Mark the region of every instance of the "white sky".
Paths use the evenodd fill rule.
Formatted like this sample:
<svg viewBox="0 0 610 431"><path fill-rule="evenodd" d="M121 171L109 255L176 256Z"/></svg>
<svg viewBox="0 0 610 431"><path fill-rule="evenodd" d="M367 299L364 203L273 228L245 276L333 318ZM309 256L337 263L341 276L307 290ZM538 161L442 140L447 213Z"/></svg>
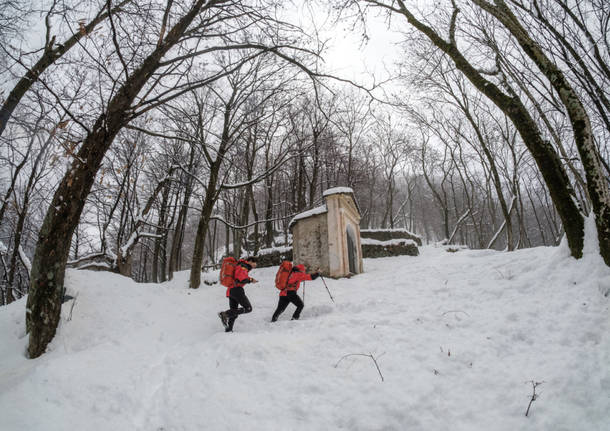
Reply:
<svg viewBox="0 0 610 431"><path fill-rule="evenodd" d="M368 40L363 44L362 29L360 25L353 28L354 19L347 17L335 22L336 15L329 16L327 5L316 9L307 8L303 6L301 10L300 19L307 28L312 25L306 21L314 20L318 28L320 39L326 42L328 48L324 55L325 62L324 67L326 71L336 74L343 78L360 81L365 80L370 82L370 75L374 74L379 80L387 76L388 72L399 58L396 43L401 40L401 36L387 29L387 25L382 17L377 17L372 14L367 18L366 29Z"/></svg>

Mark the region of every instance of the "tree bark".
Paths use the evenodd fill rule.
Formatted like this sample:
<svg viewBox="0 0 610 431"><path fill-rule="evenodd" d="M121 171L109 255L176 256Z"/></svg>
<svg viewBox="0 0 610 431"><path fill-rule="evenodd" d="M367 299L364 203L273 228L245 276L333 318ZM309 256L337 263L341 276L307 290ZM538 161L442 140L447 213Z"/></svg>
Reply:
<svg viewBox="0 0 610 431"><path fill-rule="evenodd" d="M162 194L162 199L160 205L159 215L157 225L155 242L152 261L152 281L157 284L158 281L158 271L161 247L163 239L167 235L166 222L167 204L169 196L170 187L168 183L165 187Z"/></svg>
<svg viewBox="0 0 610 431"><path fill-rule="evenodd" d="M273 220L272 222L273 214L273 192L272 194L273 184L271 177L266 180L266 190L267 194L266 198L265 219L265 245L268 249L273 246L274 233L273 230ZM268 164L267 167L268 170Z"/></svg>

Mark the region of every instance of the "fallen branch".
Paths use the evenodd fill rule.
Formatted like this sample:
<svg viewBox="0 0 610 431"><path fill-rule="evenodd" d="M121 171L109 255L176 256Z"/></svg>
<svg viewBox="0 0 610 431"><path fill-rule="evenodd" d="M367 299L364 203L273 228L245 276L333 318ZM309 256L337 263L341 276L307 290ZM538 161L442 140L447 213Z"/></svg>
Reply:
<svg viewBox="0 0 610 431"><path fill-rule="evenodd" d="M71 321L72 319L72 315L74 307L75 306L78 295L79 292L77 292L73 299L73 302L72 302L68 318L67 317L67 321Z"/></svg>
<svg viewBox="0 0 610 431"><path fill-rule="evenodd" d="M350 356L363 356L371 358L376 367L377 370L380 376L382 383L384 380L384 378L380 370L379 366L375 357L371 354L364 354L358 353L356 354L348 354L341 357L334 367L337 368L340 362L344 359Z"/></svg>
<svg viewBox="0 0 610 431"><path fill-rule="evenodd" d="M533 392L525 414L527 418L532 404L538 397L539 394L536 394L536 387L540 385L545 382L535 382L532 380L529 382L532 384Z"/></svg>

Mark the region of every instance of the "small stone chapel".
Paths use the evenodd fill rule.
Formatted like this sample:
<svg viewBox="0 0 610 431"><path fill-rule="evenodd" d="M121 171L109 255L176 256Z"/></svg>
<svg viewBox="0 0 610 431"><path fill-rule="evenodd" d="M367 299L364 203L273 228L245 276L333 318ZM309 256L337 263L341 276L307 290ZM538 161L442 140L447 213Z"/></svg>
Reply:
<svg viewBox="0 0 610 431"><path fill-rule="evenodd" d="M319 270L322 275L336 278L343 277L363 272L362 255L359 226L361 214L352 189L345 187L339 187L326 190L323 194L325 204L297 215L291 221L289 227L292 234L293 248L293 261L300 264L304 264L309 271Z"/></svg>

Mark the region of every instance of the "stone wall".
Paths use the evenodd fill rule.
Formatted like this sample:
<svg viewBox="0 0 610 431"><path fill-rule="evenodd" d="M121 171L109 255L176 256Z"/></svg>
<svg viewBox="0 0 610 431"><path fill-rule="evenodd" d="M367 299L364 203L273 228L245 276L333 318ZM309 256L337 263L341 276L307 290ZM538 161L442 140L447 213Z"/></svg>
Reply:
<svg viewBox="0 0 610 431"><path fill-rule="evenodd" d="M380 241L362 238L362 247L363 257L368 258L374 258L403 255L418 256L419 253L417 245L413 240L405 239L407 240L396 239L385 241Z"/></svg>
<svg viewBox="0 0 610 431"><path fill-rule="evenodd" d="M293 257L293 252L292 247L275 247L277 248L260 249L257 255L258 258L257 267L266 267L279 266L283 260L287 260L292 261Z"/></svg>
<svg viewBox="0 0 610 431"><path fill-rule="evenodd" d="M408 231L405 229L361 229L360 234L361 238L368 238L373 239L379 241L388 241L394 239L408 239L412 240L416 242L418 246L422 245L421 237Z"/></svg>
<svg viewBox="0 0 610 431"><path fill-rule="evenodd" d="M403 255L418 256L419 253L417 245L414 240L403 240L397 239L385 241L381 241L364 238L361 238L363 258L374 258ZM292 247L283 246L272 248L259 250L257 268L279 266L283 260L293 261L293 251ZM304 258L295 263L304 263L308 269L312 271L319 267L317 264L313 263L313 259ZM320 272L325 273L320 265Z"/></svg>

